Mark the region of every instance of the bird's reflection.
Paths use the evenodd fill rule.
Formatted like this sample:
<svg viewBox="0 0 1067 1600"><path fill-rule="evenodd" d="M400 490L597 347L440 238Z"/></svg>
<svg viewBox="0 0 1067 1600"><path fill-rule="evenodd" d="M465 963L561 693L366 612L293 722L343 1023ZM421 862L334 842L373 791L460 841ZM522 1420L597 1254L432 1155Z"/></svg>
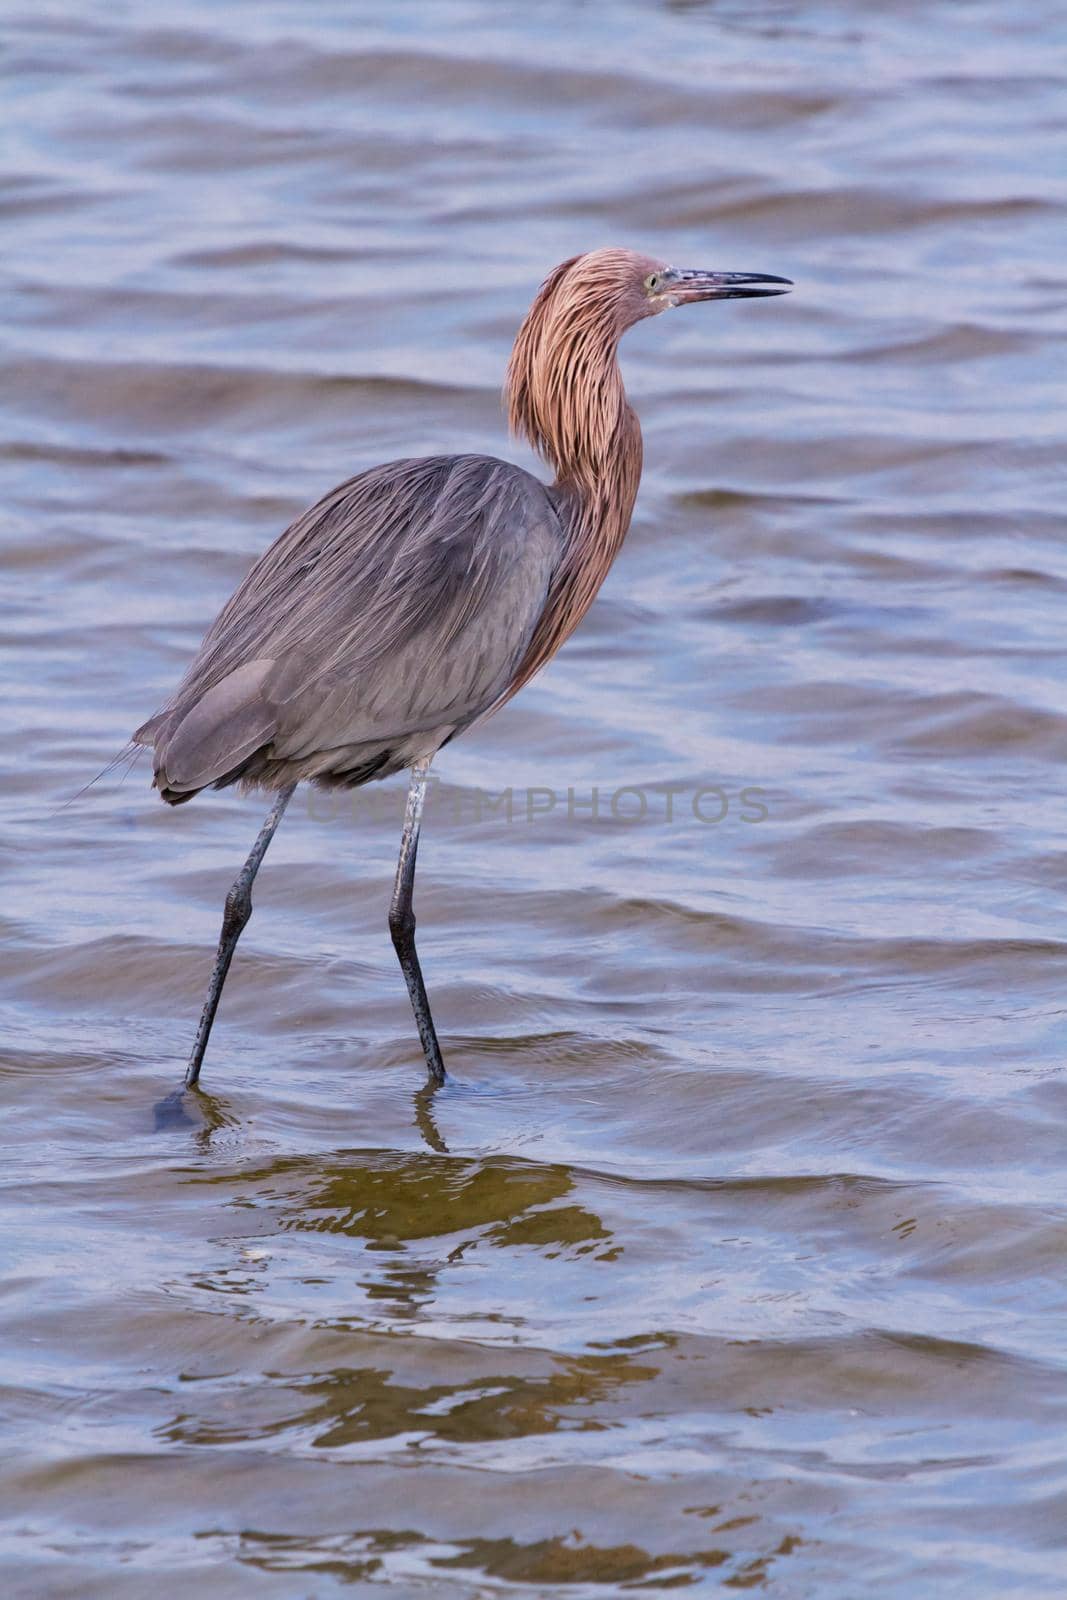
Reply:
<svg viewBox="0 0 1067 1600"><path fill-rule="evenodd" d="M535 1250L546 1259L591 1254L608 1261L617 1253L612 1235L600 1217L574 1199L576 1178L568 1166L505 1157L467 1158L448 1155L432 1117L432 1095L423 1093L415 1099L423 1138L437 1147L415 1151L361 1150L297 1158L283 1155L254 1169L198 1171L189 1180L235 1186L234 1205L275 1218L272 1231L278 1238L314 1235L344 1237L362 1244L361 1252L342 1251L338 1262L327 1252L299 1249L299 1260L306 1260L320 1317L324 1299L332 1304L325 1318L333 1326L381 1325L382 1314L410 1323L441 1298L441 1280L479 1251ZM195 1098L205 1120L194 1136L202 1152L231 1120L224 1106L201 1093ZM244 1284L248 1265L242 1258L220 1264L200 1279L202 1286L229 1293L236 1270ZM245 1285L251 1294L270 1293L270 1272ZM353 1298L352 1268L357 1269L357 1291ZM337 1272L337 1298L328 1290ZM290 1246L283 1253L291 1264L294 1255ZM257 1241L271 1236L256 1229Z"/></svg>
<svg viewBox="0 0 1067 1600"><path fill-rule="evenodd" d="M419 1381L405 1381L392 1371L373 1366L341 1367L302 1375L271 1376L247 1405L220 1413L209 1388L184 1393L182 1411L159 1428L159 1436L178 1444L250 1443L299 1435L318 1449L345 1448L361 1444L422 1436L455 1445L489 1443L559 1433L602 1431L602 1423L592 1414L616 1404L623 1390L656 1378L658 1369L629 1355L557 1357L545 1373L519 1375L498 1370L499 1354L486 1352L481 1373L446 1376L447 1362L435 1368L429 1359Z"/></svg>
<svg viewBox="0 0 1067 1600"><path fill-rule="evenodd" d="M175 1090L155 1102L152 1107L152 1126L155 1133L194 1132L196 1146L204 1153L209 1149L212 1136L219 1128L235 1126L235 1119L226 1107L228 1103L202 1089L199 1084L192 1087ZM434 1101L443 1086L427 1080L413 1095L414 1124L428 1149L435 1154L449 1154L449 1148L441 1133L434 1115Z"/></svg>
<svg viewBox="0 0 1067 1600"><path fill-rule="evenodd" d="M220 1129L236 1127L237 1120L229 1108L229 1102L197 1088L175 1090L158 1101L152 1106L153 1132L192 1132L194 1145L201 1153L208 1154L213 1137Z"/></svg>
<svg viewBox="0 0 1067 1600"><path fill-rule="evenodd" d="M447 1154L449 1149L440 1132L433 1114L433 1102L443 1086L429 1080L413 1095L414 1115L414 1123L424 1141L431 1151L441 1154Z"/></svg>

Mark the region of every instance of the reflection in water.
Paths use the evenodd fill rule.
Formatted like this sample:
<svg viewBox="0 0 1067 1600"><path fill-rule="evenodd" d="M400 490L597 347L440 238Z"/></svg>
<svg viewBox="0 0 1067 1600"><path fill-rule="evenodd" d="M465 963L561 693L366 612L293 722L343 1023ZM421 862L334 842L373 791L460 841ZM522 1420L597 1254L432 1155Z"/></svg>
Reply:
<svg viewBox="0 0 1067 1600"><path fill-rule="evenodd" d="M155 1132L177 1132L195 1129L194 1147L204 1155L210 1150L213 1136L222 1128L236 1128L237 1121L227 1101L197 1086L193 1089L177 1089L157 1101L153 1107L153 1127Z"/></svg>
<svg viewBox="0 0 1067 1600"><path fill-rule="evenodd" d="M468 1540L457 1544L383 1530L338 1535L317 1540L295 1535L244 1533L241 1537L236 1559L267 1572L337 1574L346 1582L408 1577L440 1581L445 1573L473 1569L508 1584L593 1586L582 1591L602 1595L606 1586L623 1585L643 1594L690 1586L701 1572L714 1572L719 1583L730 1590L763 1589L778 1562L801 1546L802 1540L788 1535L764 1554L736 1556L733 1539L711 1548L654 1555L636 1543L602 1546L586 1541L576 1528L565 1535L524 1543L509 1538Z"/></svg>
<svg viewBox="0 0 1067 1600"><path fill-rule="evenodd" d="M184 1090L175 1090L158 1100L153 1107L153 1124L155 1132L164 1132L197 1127L201 1124L190 1114L186 1104L186 1095Z"/></svg>
<svg viewBox="0 0 1067 1600"><path fill-rule="evenodd" d="M335 1329L431 1323L440 1303L450 1298L443 1279L470 1266L487 1251L579 1262L586 1254L607 1265L619 1255L608 1228L586 1205L558 1203L573 1192L575 1181L568 1168L498 1157L479 1160L423 1152L361 1151L305 1160L279 1158L268 1165L242 1169L230 1205L245 1213L267 1213L276 1232L251 1244L242 1236L209 1272L195 1274L195 1287L211 1296L271 1296L279 1269L302 1288L301 1304L314 1307L319 1289L327 1291L331 1309L319 1319ZM519 1328L523 1321L517 1298L484 1312L487 1319ZM226 1168L194 1172L186 1181L193 1186L235 1186ZM363 1246L355 1255L349 1246L322 1251L315 1238L349 1240ZM339 1308L332 1281L339 1271L349 1280ZM197 1134L206 1151L212 1130Z"/></svg>
<svg viewBox="0 0 1067 1600"><path fill-rule="evenodd" d="M975 3L849 7L822 0L643 0L225 5L171 0L140 6L6 7L5 309L19 377L0 394L3 856L0 1375L4 1594L329 1596L380 1589L466 1600L750 1590L826 1600L1063 1596L1065 974L1063 405L1062 6ZM385 921L403 793L367 788L355 813L297 800L260 876L206 1093L172 1098L227 888L262 817L257 803L219 794L169 815L148 792L144 767L109 774L55 816L175 682L212 617L261 550L324 486L383 459L440 451L505 452L499 372L539 274L577 249L616 242L701 266L782 271L799 286L770 319L719 308L632 332L621 355L647 446L635 526L596 606L557 662L497 717L442 752L419 893L421 954L458 1081L428 1094ZM698 820L693 795L731 797L721 825ZM750 824L735 797L760 789L768 816Z"/></svg>
<svg viewBox="0 0 1067 1600"><path fill-rule="evenodd" d="M281 1214L281 1228L345 1234L368 1240L378 1247L402 1249L406 1242L454 1234L471 1229L485 1230L523 1215L530 1207L546 1205L571 1191L574 1182L566 1169L492 1158L483 1161L381 1150L334 1157L327 1163L278 1163L277 1167L251 1173L245 1180Z"/></svg>
<svg viewBox="0 0 1067 1600"><path fill-rule="evenodd" d="M438 1153L447 1153L448 1148L441 1134L433 1114L434 1099L439 1090L439 1086L431 1081L427 1081L414 1095L413 1100L415 1111L415 1125L429 1148Z"/></svg>
<svg viewBox="0 0 1067 1600"><path fill-rule="evenodd" d="M262 1384L219 1412L214 1395L186 1395L186 1408L159 1430L162 1437L198 1446L286 1438L292 1447L339 1450L373 1440L424 1448L524 1438L560 1431L601 1431L598 1413L606 1403L617 1403L622 1386L652 1379L659 1369L625 1355L580 1357L555 1364L547 1375L522 1377L488 1371L477 1383L437 1384L415 1387L396 1382L389 1373L369 1368L346 1368L296 1380L265 1374Z"/></svg>

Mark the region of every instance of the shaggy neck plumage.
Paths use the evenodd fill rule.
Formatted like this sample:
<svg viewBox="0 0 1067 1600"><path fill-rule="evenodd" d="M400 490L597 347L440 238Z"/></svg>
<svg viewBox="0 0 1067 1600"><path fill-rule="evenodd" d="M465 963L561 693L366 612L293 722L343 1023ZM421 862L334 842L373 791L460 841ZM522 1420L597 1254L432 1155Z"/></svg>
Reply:
<svg viewBox="0 0 1067 1600"><path fill-rule="evenodd" d="M587 612L627 532L641 474L642 442L638 420L627 402L616 354L622 331L610 283L598 286L570 270L576 263L567 261L547 279L518 333L507 371L506 400L511 431L526 438L556 473L554 489L567 526L567 546L544 613L511 691L515 691L549 659Z"/></svg>

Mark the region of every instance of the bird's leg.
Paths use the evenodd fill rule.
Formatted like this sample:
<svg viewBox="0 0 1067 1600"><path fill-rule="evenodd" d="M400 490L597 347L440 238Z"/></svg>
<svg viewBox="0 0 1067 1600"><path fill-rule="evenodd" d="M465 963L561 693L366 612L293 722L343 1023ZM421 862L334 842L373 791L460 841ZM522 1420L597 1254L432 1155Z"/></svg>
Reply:
<svg viewBox="0 0 1067 1600"><path fill-rule="evenodd" d="M252 912L251 887L268 846L296 787L292 784L280 790L246 861L226 898L223 921L218 950L185 1079L185 1088L191 1088L197 1084L210 1033L227 973L240 935L248 921Z"/></svg>
<svg viewBox="0 0 1067 1600"><path fill-rule="evenodd" d="M417 850L430 758L425 758L413 763L395 883L389 914L389 927L407 986L425 1056L431 1082L439 1086L445 1082L446 1075L417 954L414 935L416 923L412 903Z"/></svg>

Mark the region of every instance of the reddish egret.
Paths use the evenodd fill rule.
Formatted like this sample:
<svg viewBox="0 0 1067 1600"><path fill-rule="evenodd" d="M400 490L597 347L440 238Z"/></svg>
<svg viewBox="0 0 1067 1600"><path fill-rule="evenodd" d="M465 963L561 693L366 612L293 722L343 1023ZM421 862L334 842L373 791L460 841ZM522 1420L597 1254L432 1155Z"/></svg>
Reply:
<svg viewBox="0 0 1067 1600"><path fill-rule="evenodd" d="M428 769L435 752L456 735L503 704L551 658L588 611L627 533L641 472L642 433L624 392L616 357L620 336L636 322L680 304L785 293L790 280L762 274L677 269L630 251L604 248L563 262L546 279L517 335L505 380L509 421L556 473L551 486L498 459L471 455L398 460L361 473L337 487L293 523L258 560L210 629L192 665L167 706L136 731L134 741L154 748L154 783L169 804L185 803L207 786L274 791L272 808L227 898L219 947L184 1084L196 1085L227 970L252 909L250 886L298 781L350 788L410 768L411 776L389 923L433 1084L446 1076L415 946L414 873Z"/></svg>

